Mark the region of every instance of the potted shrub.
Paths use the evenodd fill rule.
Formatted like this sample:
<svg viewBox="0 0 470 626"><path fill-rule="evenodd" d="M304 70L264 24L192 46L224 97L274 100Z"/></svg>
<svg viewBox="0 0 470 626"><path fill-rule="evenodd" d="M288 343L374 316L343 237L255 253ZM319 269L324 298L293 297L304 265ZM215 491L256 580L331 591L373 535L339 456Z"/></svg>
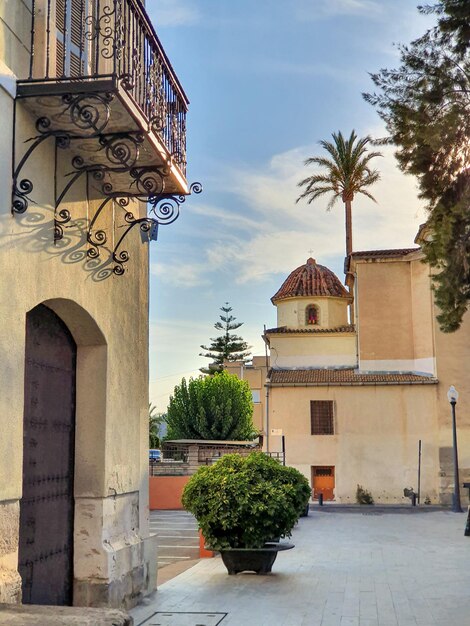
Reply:
<svg viewBox="0 0 470 626"><path fill-rule="evenodd" d="M200 529L210 549L219 551L230 575L247 570L263 573L269 573L278 551L290 548L291 544L278 544L273 538L290 536L293 527L308 503L310 492L308 480L294 468L282 466L279 462L260 452L255 452L245 457L235 454L226 455L214 465L201 467L184 488L182 500L184 508L195 515Z"/></svg>

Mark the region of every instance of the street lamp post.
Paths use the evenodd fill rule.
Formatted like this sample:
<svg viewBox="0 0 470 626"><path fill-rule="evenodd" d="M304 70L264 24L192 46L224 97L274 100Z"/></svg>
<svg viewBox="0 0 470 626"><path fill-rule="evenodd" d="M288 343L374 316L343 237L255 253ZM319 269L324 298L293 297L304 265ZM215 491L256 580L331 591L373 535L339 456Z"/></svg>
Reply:
<svg viewBox="0 0 470 626"><path fill-rule="evenodd" d="M459 395L453 384L449 389L447 393L448 400L451 405L452 409L453 446L453 453L454 475L454 482L453 505L452 510L455 512L462 512L460 500L459 472L458 463L457 439L456 422L456 413L455 408Z"/></svg>

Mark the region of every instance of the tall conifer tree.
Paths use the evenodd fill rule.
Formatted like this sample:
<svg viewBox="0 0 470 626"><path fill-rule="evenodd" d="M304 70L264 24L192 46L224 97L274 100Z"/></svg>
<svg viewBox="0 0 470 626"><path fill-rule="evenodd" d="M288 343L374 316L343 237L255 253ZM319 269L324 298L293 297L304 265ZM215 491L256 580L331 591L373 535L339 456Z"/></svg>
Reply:
<svg viewBox="0 0 470 626"><path fill-rule="evenodd" d="M210 339L211 343L208 347L204 345L199 346L206 352L199 354L213 361L208 368L201 368L200 371L206 374L213 374L223 370L223 364L226 360L230 362L237 361L247 361L251 355L250 350L250 346L239 336L231 332L241 327L244 322L236 322L236 317L231 315L232 309L227 301L224 306L220 308L222 314L219 321L214 324L215 329L223 332L223 334L215 338Z"/></svg>

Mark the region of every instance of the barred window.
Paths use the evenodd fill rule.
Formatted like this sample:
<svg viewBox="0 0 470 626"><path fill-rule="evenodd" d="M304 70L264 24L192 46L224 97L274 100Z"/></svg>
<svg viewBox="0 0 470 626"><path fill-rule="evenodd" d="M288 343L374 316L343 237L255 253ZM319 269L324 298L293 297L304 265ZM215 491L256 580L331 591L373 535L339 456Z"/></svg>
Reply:
<svg viewBox="0 0 470 626"><path fill-rule="evenodd" d="M311 435L329 435L334 434L334 420L333 401L310 401L311 419Z"/></svg>

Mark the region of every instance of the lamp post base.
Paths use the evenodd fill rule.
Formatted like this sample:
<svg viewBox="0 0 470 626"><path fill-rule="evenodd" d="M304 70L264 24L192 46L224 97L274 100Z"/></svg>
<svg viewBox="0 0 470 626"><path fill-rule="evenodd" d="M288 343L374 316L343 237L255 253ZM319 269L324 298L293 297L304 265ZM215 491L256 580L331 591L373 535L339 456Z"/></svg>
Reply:
<svg viewBox="0 0 470 626"><path fill-rule="evenodd" d="M460 498L455 492L452 496L452 510L453 512L462 513L463 511L460 504Z"/></svg>

